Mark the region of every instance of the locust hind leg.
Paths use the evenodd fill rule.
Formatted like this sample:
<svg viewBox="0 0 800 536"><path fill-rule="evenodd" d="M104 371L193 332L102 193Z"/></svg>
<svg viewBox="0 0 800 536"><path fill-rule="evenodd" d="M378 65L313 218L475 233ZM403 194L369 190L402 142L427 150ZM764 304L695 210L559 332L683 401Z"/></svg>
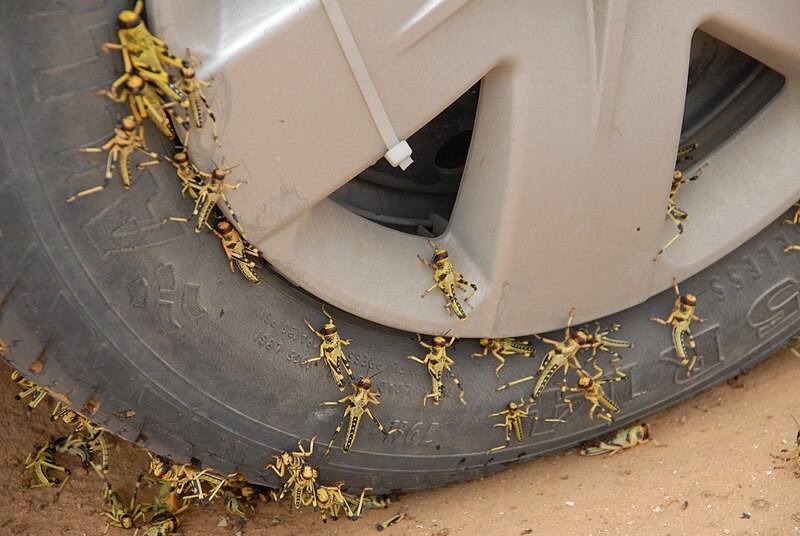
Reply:
<svg viewBox="0 0 800 536"><path fill-rule="evenodd" d="M115 147L110 150L107 158L105 175L102 184L82 191L74 195L67 199L67 203L72 203L78 199L98 192L107 187L113 175L113 173L118 156L118 149ZM81 152L100 152L103 150L99 148L84 148L78 150Z"/></svg>
<svg viewBox="0 0 800 536"><path fill-rule="evenodd" d="M335 361L329 361L326 356L326 360L328 362L329 368L336 383L340 391L344 391L345 387L344 380L344 376L341 372L339 364Z"/></svg>
<svg viewBox="0 0 800 536"><path fill-rule="evenodd" d="M451 288L451 293L446 293L447 303L445 304L445 308L448 312L448 314L454 313L460 321L465 320L467 316L460 303Z"/></svg>
<svg viewBox="0 0 800 536"><path fill-rule="evenodd" d="M473 289L469 294L464 300L468 305L471 297L477 292L478 288L475 284L467 281L459 274L456 280L457 284L458 284L464 287L469 287Z"/></svg>
<svg viewBox="0 0 800 536"><path fill-rule="evenodd" d="M699 357L696 347L696 344L690 331L687 329L685 333L689 341L689 345L691 349L693 354L691 359L688 363L687 372L687 377L691 375L697 360Z"/></svg>
<svg viewBox="0 0 800 536"><path fill-rule="evenodd" d="M465 392L464 394L464 390L459 381L453 373L448 368L448 372L457 387L460 391L459 398L460 402L465 405L467 404L464 398Z"/></svg>
<svg viewBox="0 0 800 536"><path fill-rule="evenodd" d="M670 214L669 217L675 224L677 228L677 234L664 246L660 249L655 258L654 261L659 259L662 254L683 234L684 228L682 222Z"/></svg>
<svg viewBox="0 0 800 536"><path fill-rule="evenodd" d="M499 352L493 351L493 354L500 362L499 366L495 369L495 374L496 378L499 378L499 372L503 367L505 364L505 360L504 358Z"/></svg>
<svg viewBox="0 0 800 536"><path fill-rule="evenodd" d="M343 352L341 353L338 360L340 365L346 372L348 376L351 380L355 380L354 374L352 370L349 365L349 363Z"/></svg>
<svg viewBox="0 0 800 536"><path fill-rule="evenodd" d="M204 94L198 89L199 96L211 121L212 125L212 135L214 140L217 145L221 147L222 145L219 139L216 117L214 112Z"/></svg>
<svg viewBox="0 0 800 536"><path fill-rule="evenodd" d="M340 432L342 428L345 419L347 415L346 411L343 416L340 420L333 434L325 452L323 456L326 458L328 457L331 450L333 444L337 436Z"/></svg>
<svg viewBox="0 0 800 536"><path fill-rule="evenodd" d="M249 262L245 262L241 260L235 259L234 261L239 270L243 275L246 279L255 284L259 284L260 280L257 274L251 269L255 267L255 263Z"/></svg>
<svg viewBox="0 0 800 536"><path fill-rule="evenodd" d="M681 364L688 364L688 359L684 342L684 335L687 331L683 328L677 327L673 327L673 343L677 354L680 359Z"/></svg>

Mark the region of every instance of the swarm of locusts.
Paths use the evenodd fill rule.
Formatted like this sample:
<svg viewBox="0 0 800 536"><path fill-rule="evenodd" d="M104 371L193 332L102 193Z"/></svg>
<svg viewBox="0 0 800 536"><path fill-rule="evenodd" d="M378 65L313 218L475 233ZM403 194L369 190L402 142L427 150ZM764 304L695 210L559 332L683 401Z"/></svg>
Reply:
<svg viewBox="0 0 800 536"><path fill-rule="evenodd" d="M67 201L71 203L106 189L117 171L125 189L134 187L133 158L139 171L158 165L173 166L182 195L192 202L190 214L165 217L162 223L191 222L196 233L209 231L219 238L232 273L238 270L247 281L259 283L256 260L261 252L247 241L225 194L242 186L243 182L230 180L236 166L226 166L224 159L212 169L201 169L188 155L188 138L210 121L215 144L222 146L217 129L217 117L205 92L211 85L196 75L200 64L187 49L187 58L176 57L162 40L151 33L143 19L143 0L137 0L133 8L118 14L118 42L103 44L104 52L119 54L124 72L109 86L96 93L127 108L104 145L79 149L85 153L105 153L106 165L102 183L75 193ZM124 494L107 481L110 459L105 429L59 402L50 418L73 427L68 435L41 443L28 455L24 465L35 476L32 486L62 489L73 473L60 459L73 456L106 481L101 493L109 508L103 514L108 526L127 528L146 526L145 536L167 535L178 529L178 516L194 504L223 500L229 514L240 524L247 520L247 515L259 502L287 500L296 508L312 507L325 521L343 516L358 520L364 507L385 506L379 499L365 495L369 487L354 495L344 491L345 481L323 482L313 460L317 435L275 455L265 470L281 479L277 491L249 484L241 474L225 474L151 454L150 473L140 477L130 494ZM529 395L498 400L491 427L501 429L486 456L523 442L542 421L559 427L579 407L588 418L613 423L623 413L610 385L631 380L622 368L623 354L635 344L617 336L622 324L572 326L576 308L566 313L566 329L552 338L537 335L521 338L480 338L474 357L493 356L499 362L493 373L498 379L507 359L516 356L535 362L530 368L530 374L498 386L497 393L521 384L532 385ZM336 400L317 400L316 410L338 421L321 456L329 457L341 432L338 450L345 456L359 444L358 436L402 434L403 430L381 424L381 394L372 381L377 374L356 374L349 358L350 333L340 334L332 314L323 304L321 318L303 321L319 342L318 351L301 362L305 367L322 363L322 370L345 395ZM455 387L460 404L467 405L466 389L456 375L455 347L458 337L448 333L415 336L423 351L406 357L426 369L431 387L419 390L421 404L435 412ZM443 294L445 312L463 322L478 285L466 279L448 250L427 239L434 256L417 258L432 271L433 283L420 297L424 298L436 288ZM669 341L687 378L703 367L692 329L693 324L706 321L695 313L699 305L697 296L682 292L674 280L675 301L665 318L649 318L671 330ZM611 454L647 441L651 430L645 423L626 428L580 452L586 455ZM677 227L677 234L657 252L656 261L683 233L688 214L677 206L676 197L681 186L700 179L704 166L688 178L679 170L673 172L665 217ZM48 392L15 370L11 379L19 385L18 399L25 401L30 412L47 399ZM175 146L173 155L159 154L151 149L144 136L147 121ZM564 414L543 416L537 406L550 385ZM697 143L678 148L676 163L694 159ZM142 486L151 492L152 501L140 502ZM796 225L800 222L800 209L785 223ZM800 250L800 246L788 246L785 251Z"/></svg>
<svg viewBox="0 0 800 536"><path fill-rule="evenodd" d="M274 471L283 483L277 491L249 483L241 473L219 474L212 469L178 463L166 457L148 453L150 460L148 473L140 475L129 494L113 485L109 478L110 460L107 430L93 423L85 416L57 401L49 420L65 424L71 428L70 434L54 439L50 438L36 445L24 460L24 467L32 475L31 488L53 488L58 495L73 475L69 461L78 462L86 469L97 474L103 481L99 493L106 507L99 515L106 524L106 532L110 527L143 529L142 535L165 536L177 530L180 516L194 504L206 505L216 500L224 503L227 515L240 528L258 504L286 499L296 508L310 507L319 512L323 521L337 520L341 515L356 521L364 508L386 508L391 501L386 497L365 495L372 488L363 488L358 496L343 491L345 482L340 480L326 486L318 482L319 470L311 466L309 458L313 453L315 438L311 438L307 451L301 438L298 442L298 449L281 452L265 469ZM16 398L25 402L28 410L33 411L50 401L47 391L14 369L10 378L22 389ZM136 412L119 413L118 418L127 418ZM148 497L146 501L141 500L143 490Z"/></svg>
<svg viewBox="0 0 800 536"><path fill-rule="evenodd" d="M101 147L86 147L79 150L85 153L106 153L106 169L102 183L76 193L67 200L71 203L106 189L118 168L124 189L133 187L132 161L135 154L147 155L148 160L139 162L135 169L140 170L166 162L174 167L183 196L188 193L194 207L188 216L165 217L163 221L192 222L196 233L208 229L219 238L232 271L238 269L249 282L260 283L255 269L259 251L247 242L235 219L235 213L227 202L226 190L239 188L243 183L232 184L226 180L235 166L226 167L224 162L210 170L202 170L190 159L186 148L191 130L203 128L208 117L212 126L214 142L221 146L216 124L217 118L204 91L211 84L196 77L200 64L188 51L186 60L175 56L165 42L151 33L142 17L144 6L143 0L137 0L133 9L118 14L118 43L103 43L102 48L105 52L115 51L120 53L124 71L107 89L100 89L96 93L126 107L126 114L119 120L110 138ZM145 138L145 124L147 120L175 146L175 155L160 155L149 148ZM224 206L231 220L219 209Z"/></svg>

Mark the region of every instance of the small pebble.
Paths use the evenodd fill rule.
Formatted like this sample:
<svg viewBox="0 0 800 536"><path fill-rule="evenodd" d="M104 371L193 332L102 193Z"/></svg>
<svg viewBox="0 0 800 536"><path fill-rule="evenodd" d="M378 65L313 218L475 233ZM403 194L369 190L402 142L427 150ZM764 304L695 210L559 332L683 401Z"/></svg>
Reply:
<svg viewBox="0 0 800 536"><path fill-rule="evenodd" d="M741 518L742 519L749 519L751 518L751 514L747 512L743 512Z"/></svg>
<svg viewBox="0 0 800 536"><path fill-rule="evenodd" d="M217 524L217 527L227 527L228 525L227 519L224 517L223 516Z"/></svg>
<svg viewBox="0 0 800 536"><path fill-rule="evenodd" d="M651 510L656 513L661 512L662 510L661 506L654 506L656 507L652 507Z"/></svg>
<svg viewBox="0 0 800 536"><path fill-rule="evenodd" d="M566 506L571 507L575 505L575 502L571 501L566 501L565 504Z"/></svg>
<svg viewBox="0 0 800 536"><path fill-rule="evenodd" d="M725 528L722 532L727 535L731 533L731 531L729 529Z"/></svg>

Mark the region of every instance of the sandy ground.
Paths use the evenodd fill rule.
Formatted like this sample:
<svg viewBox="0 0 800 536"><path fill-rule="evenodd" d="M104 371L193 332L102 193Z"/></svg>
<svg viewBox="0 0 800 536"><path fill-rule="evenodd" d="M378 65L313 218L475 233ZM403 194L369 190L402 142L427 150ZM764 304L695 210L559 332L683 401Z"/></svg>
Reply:
<svg viewBox="0 0 800 536"><path fill-rule="evenodd" d="M488 478L431 491L401 496L386 509L368 511L355 523L345 519L323 525L318 514L308 509L293 511L285 504L261 504L241 531L246 535L341 534L376 534L376 524L399 512L406 518L384 532L388 535L432 535L475 534L516 535L557 533L583 535L620 534L692 535L696 534L781 535L800 533L800 480L795 476L796 462L784 466L772 456L793 445L797 429L790 415L800 415L800 359L785 351L770 358L745 375L648 419L655 440L612 457L582 458L575 449L525 464ZM50 401L31 414L26 413L23 403L14 401L15 386L8 378L8 369L2 364L0 386L0 446L3 495L0 501L0 534L102 534L106 524L98 514L105 508L101 495L103 484L98 476L72 464L73 476L58 500L51 489L29 489L30 476L22 465L27 452L41 439L67 431L49 423ZM195 507L181 516L180 533L187 535L235 535L238 529L225 518L222 503ZM119 440L112 444L110 482L129 490L137 475L145 470L148 460L143 450ZM113 528L108 534L134 534Z"/></svg>

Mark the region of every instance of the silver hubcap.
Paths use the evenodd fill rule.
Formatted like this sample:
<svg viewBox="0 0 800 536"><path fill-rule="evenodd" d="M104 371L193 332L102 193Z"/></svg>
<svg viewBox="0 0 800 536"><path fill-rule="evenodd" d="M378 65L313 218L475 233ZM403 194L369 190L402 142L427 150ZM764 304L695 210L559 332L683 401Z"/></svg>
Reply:
<svg viewBox="0 0 800 536"><path fill-rule="evenodd" d="M148 7L153 24L177 52L186 46L206 61L202 75L214 78L213 99L221 120L222 148L217 150L205 135L191 147L201 164L225 156L227 164L241 163L234 176L248 183L229 197L249 238L283 275L329 303L381 324L418 332L447 331L471 337L525 334L562 327L570 307L577 307L576 322L606 315L634 305L716 261L764 227L800 195L796 173L800 157L800 90L800 3L790 0L765 3L747 0L651 2L553 2L525 0L498 5L488 1L427 0L357 3L342 1L342 9L388 115L401 140L409 136L482 78L481 94L470 151L450 225L436 243L447 248L456 268L479 287L466 323L445 314L442 295L418 296L433 283L432 272L415 258L433 253L423 239L384 228L351 213L326 197L386 152L325 12L319 1L196 0L193 10L173 2L149 2ZM784 91L743 130L709 157L703 178L678 193L678 205L691 215L682 238L656 263L655 252L675 234L675 227L663 218L680 134L692 33L699 27L785 75Z"/></svg>

